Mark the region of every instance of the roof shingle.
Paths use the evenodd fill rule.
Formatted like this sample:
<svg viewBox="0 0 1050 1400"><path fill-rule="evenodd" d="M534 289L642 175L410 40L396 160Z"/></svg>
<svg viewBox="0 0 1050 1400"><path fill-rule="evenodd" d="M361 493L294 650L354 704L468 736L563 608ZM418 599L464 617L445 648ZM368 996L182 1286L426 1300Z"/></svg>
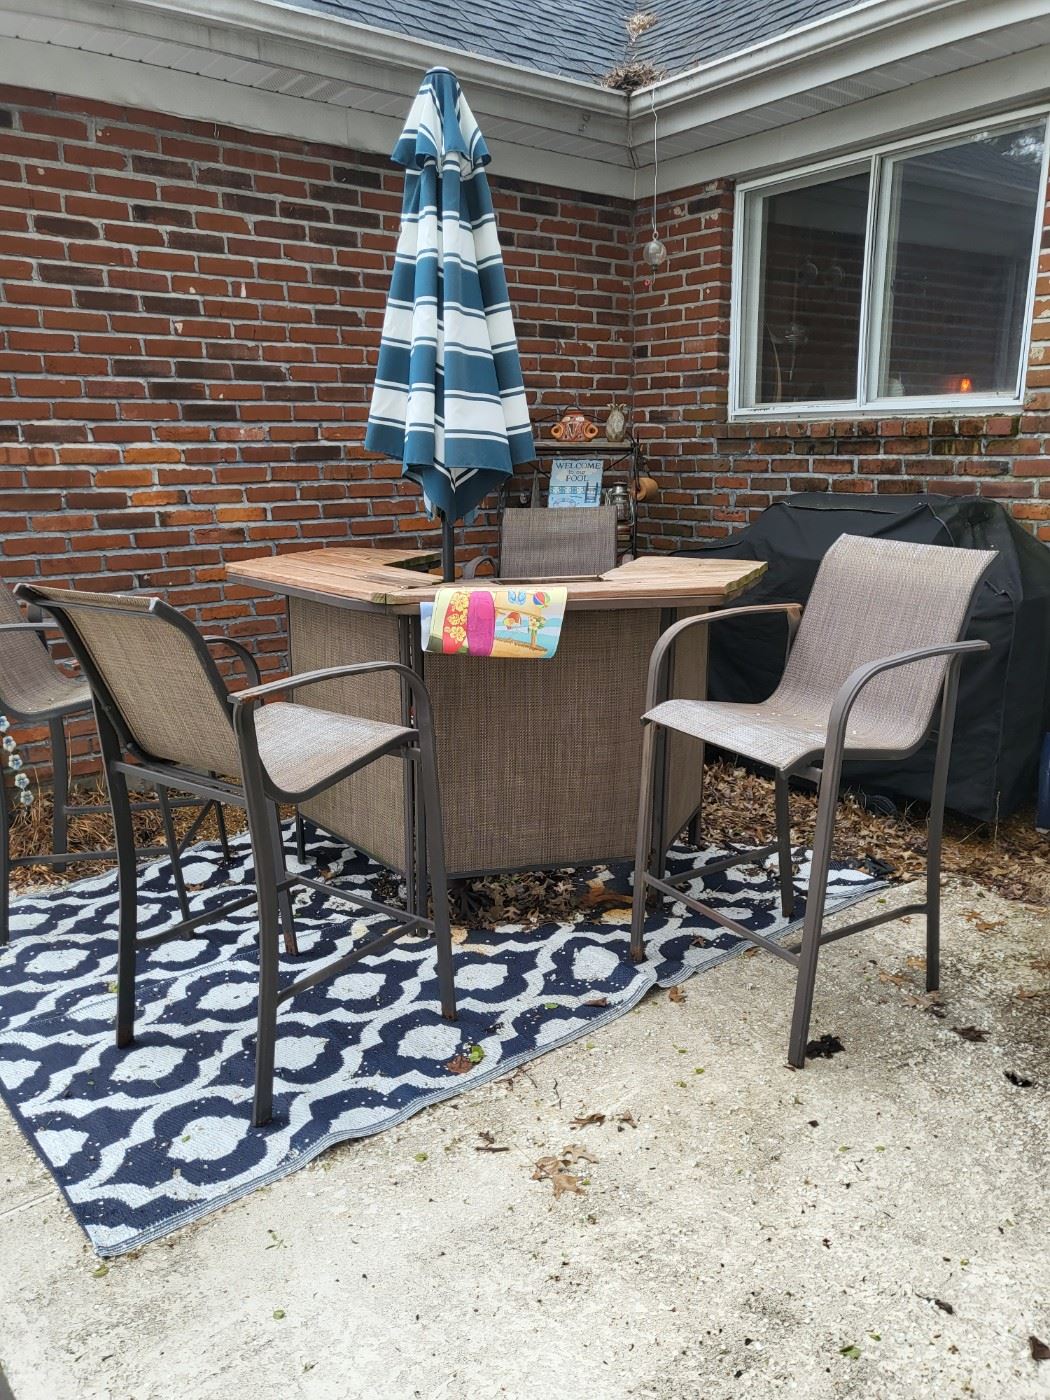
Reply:
<svg viewBox="0 0 1050 1400"><path fill-rule="evenodd" d="M856 8L860 0L649 0L576 0L570 8L560 0L395 0L290 0L302 8L520 66L596 83L621 64L637 59L648 61L668 75L734 53L822 18ZM655 13L655 23L631 45L625 21L638 10Z"/></svg>

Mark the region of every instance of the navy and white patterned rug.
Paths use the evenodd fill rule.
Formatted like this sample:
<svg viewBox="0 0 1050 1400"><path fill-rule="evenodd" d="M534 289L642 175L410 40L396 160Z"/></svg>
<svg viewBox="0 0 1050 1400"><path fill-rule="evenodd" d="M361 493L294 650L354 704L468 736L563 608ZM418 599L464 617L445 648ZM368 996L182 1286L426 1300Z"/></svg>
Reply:
<svg viewBox="0 0 1050 1400"><path fill-rule="evenodd" d="M656 985L670 986L742 950L741 940L673 903L647 922L648 961L636 967L626 960L629 910L587 914L579 922L471 931L454 951L460 1021L448 1024L439 1015L432 941L409 938L285 1004L279 1014L274 1120L263 1131L250 1128L256 976L254 906L229 914L202 936L192 935L140 953L135 1044L120 1052L114 1047L116 876L108 874L20 898L13 904L11 944L0 952L0 1094L56 1180L99 1256L125 1254L301 1166L332 1144L387 1129L428 1105L498 1076L623 1014ZM282 962L289 980L306 964L347 950L347 935L385 927L379 916L360 917L310 891L295 896L300 957ZM710 877L705 899L746 926L775 937L785 933L773 871L752 865ZM194 913L215 906L252 877L246 838L240 837L227 867L216 844L197 845L184 859ZM379 866L313 832L307 854L337 883L365 890L381 874ZM140 870L140 930L158 930L179 916L167 862L155 861ZM872 876L840 866L833 869L829 904L840 908L882 887ZM627 870L589 872L614 888L627 889ZM679 870L697 857L685 851L670 861ZM804 888L809 860L803 856L797 882Z"/></svg>

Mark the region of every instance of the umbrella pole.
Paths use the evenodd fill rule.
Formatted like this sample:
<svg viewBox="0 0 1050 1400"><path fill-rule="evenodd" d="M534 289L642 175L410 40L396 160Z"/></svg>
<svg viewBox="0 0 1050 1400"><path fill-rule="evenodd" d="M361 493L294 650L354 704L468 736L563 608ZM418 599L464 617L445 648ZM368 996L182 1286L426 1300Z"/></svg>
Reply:
<svg viewBox="0 0 1050 1400"><path fill-rule="evenodd" d="M445 582L453 582L455 577L455 540L453 523L442 515L442 577Z"/></svg>

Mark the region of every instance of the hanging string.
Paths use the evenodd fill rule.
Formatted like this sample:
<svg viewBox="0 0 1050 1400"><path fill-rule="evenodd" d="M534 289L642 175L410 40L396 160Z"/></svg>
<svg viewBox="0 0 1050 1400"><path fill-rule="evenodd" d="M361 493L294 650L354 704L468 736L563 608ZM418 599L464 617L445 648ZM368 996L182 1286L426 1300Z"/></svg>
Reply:
<svg viewBox="0 0 1050 1400"><path fill-rule="evenodd" d="M663 264L667 256L667 251L658 234L658 190L659 168L658 137L658 116L655 99L655 91L650 92L653 122L653 143L654 169L652 203L652 237L643 251L643 259L654 270Z"/></svg>
<svg viewBox="0 0 1050 1400"><path fill-rule="evenodd" d="M653 183L652 214L652 232L654 241L658 239L657 218L658 181L659 169L658 142L658 114L655 99L655 87L650 89L651 107L653 123L654 178Z"/></svg>

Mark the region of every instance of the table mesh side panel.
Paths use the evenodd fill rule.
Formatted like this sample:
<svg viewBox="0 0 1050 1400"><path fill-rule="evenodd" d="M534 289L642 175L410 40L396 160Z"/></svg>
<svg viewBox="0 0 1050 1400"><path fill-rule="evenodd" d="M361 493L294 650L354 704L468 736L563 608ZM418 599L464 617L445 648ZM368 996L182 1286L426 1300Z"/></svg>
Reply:
<svg viewBox="0 0 1050 1400"><path fill-rule="evenodd" d="M449 869L454 873L585 862L608 858L633 859L645 687L649 656L659 631L660 612L654 609L572 611L566 616L557 653L550 661L426 656L425 678L434 700ZM674 781L672 811L681 813L681 826L699 797L699 745L694 744ZM684 675L698 668L687 660L703 643L694 639L680 664Z"/></svg>
<svg viewBox="0 0 1050 1400"><path fill-rule="evenodd" d="M404 760L387 756L303 805L304 815L395 869L404 870L405 837L402 768ZM289 598L292 671L300 672L367 661L399 659L397 619L392 616L345 609L300 599ZM401 724L401 687L396 677L382 675L323 682L301 693L302 701L327 710Z"/></svg>

